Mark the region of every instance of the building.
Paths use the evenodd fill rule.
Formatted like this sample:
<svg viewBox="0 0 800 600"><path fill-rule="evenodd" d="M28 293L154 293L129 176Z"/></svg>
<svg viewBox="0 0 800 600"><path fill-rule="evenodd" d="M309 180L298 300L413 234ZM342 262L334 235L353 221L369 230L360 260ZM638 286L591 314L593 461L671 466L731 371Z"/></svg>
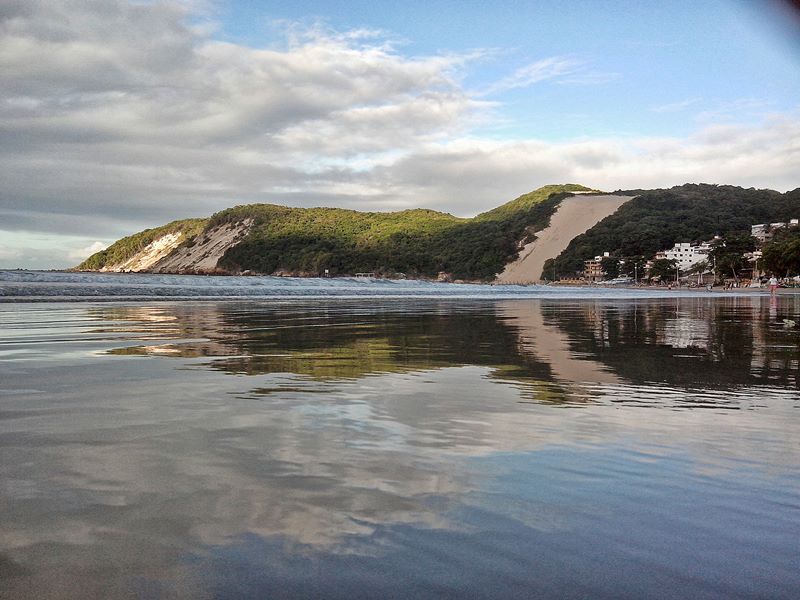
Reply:
<svg viewBox="0 0 800 600"><path fill-rule="evenodd" d="M673 248L667 250L661 251L656 254L656 259L660 259L675 260L680 270L685 271L690 269L695 265L703 260L707 260L709 252L711 251L714 240L708 242L704 242L698 245L692 245L688 242L684 243L676 243Z"/></svg>
<svg viewBox="0 0 800 600"><path fill-rule="evenodd" d="M791 219L788 223L784 222L780 222L765 224L757 224L751 226L751 235L757 239L762 243L769 241L774 236L774 231L787 227L796 227L800 226L800 219Z"/></svg>
<svg viewBox="0 0 800 600"><path fill-rule="evenodd" d="M757 250L743 254L745 258L750 264L751 262L753 272L752 277L754 281L766 275L763 271L763 260L762 262L763 255L761 250Z"/></svg>
<svg viewBox="0 0 800 600"><path fill-rule="evenodd" d="M610 256L610 252L604 252L603 255L596 256L592 259L584 261L584 270L583 275L585 280L592 282L600 281L604 279L605 274L602 267L602 260Z"/></svg>

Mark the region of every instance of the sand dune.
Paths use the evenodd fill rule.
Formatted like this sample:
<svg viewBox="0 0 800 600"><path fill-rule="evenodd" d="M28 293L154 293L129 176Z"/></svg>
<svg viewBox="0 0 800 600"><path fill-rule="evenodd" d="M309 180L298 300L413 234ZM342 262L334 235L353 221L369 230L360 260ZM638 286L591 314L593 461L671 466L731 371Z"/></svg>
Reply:
<svg viewBox="0 0 800 600"><path fill-rule="evenodd" d="M169 255L179 244L181 240L181 234L176 232L167 234L155 240L149 244L142 250L124 262L116 264L103 266L99 271L122 272L134 272L145 271L155 264Z"/></svg>
<svg viewBox="0 0 800 600"><path fill-rule="evenodd" d="M158 262L149 266L148 270L157 273L203 272L214 272L219 261L227 249L235 245L244 238L249 231L253 223L253 219L247 219L241 222L223 224L212 228L199 235L191 246L182 246Z"/></svg>
<svg viewBox="0 0 800 600"><path fill-rule="evenodd" d="M621 206L633 197L631 196L585 194L573 196L563 200L552 218L548 228L536 233L537 239L523 247L517 260L508 264L502 273L498 275L497 281L504 283L532 283L540 281L544 264L547 259L556 257L567 247L572 239L585 232L601 220L615 212Z"/></svg>

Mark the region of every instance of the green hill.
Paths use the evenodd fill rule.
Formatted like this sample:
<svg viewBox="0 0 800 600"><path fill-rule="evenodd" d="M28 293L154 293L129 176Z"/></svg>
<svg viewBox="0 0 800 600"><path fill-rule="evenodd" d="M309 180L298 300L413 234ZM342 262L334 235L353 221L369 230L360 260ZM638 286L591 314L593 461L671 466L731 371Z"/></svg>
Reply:
<svg viewBox="0 0 800 600"><path fill-rule="evenodd" d="M715 235L725 236L734 233L749 232L752 224L782 221L800 217L800 188L784 194L771 190L749 189L725 185L687 184L671 188L646 191L636 190L637 196L621 207L617 212L601 221L585 233L576 237L556 259L555 270L562 275L582 270L584 260L607 251L620 258L636 256L652 257L659 250L670 248L677 242L697 242L710 239Z"/></svg>
<svg viewBox="0 0 800 600"><path fill-rule="evenodd" d="M245 238L227 250L218 264L219 268L232 272L251 271L268 274L278 272L317 274L328 268L332 274L350 274L358 272L405 273L410 276L434 276L443 271L463 279L491 279L518 255L518 241L533 239L533 232L544 228L562 199L573 192L592 191L575 183L544 187L471 219L460 218L446 213L420 209L391 212L363 212L332 208L295 208L266 204L243 205L221 211L207 220L179 221L120 240L106 250L96 254L80 265L77 269L97 269L125 261L161 234L178 229L188 231L182 244L191 245L195 237L221 225L252 220L253 224Z"/></svg>
<svg viewBox="0 0 800 600"><path fill-rule="evenodd" d="M179 233L181 241L185 243L193 239L207 227L210 219L185 219L171 222L162 226L144 230L133 235L122 238L107 248L92 255L78 266L76 270L99 270L105 266L123 263L146 248L152 242L168 234Z"/></svg>

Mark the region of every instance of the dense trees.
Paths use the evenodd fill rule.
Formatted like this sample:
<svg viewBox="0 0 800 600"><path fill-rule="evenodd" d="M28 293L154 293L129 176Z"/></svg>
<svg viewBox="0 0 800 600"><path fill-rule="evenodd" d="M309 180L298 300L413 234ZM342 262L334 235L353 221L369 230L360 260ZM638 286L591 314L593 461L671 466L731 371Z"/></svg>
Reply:
<svg viewBox="0 0 800 600"><path fill-rule="evenodd" d="M662 281L672 281L676 280L678 275L677 268L677 261L670 259L658 259L653 261L652 265L649 271L650 278L658 278Z"/></svg>
<svg viewBox="0 0 800 600"><path fill-rule="evenodd" d="M100 270L106 265L110 266L123 263L154 241L166 235L173 233L179 233L181 242L188 243L207 226L209 219L186 219L172 222L156 228L147 229L133 235L120 239L106 249L92 255L77 267L78 270Z"/></svg>
<svg viewBox="0 0 800 600"><path fill-rule="evenodd" d="M620 260L615 257L608 256L610 257L603 257L601 260L601 267L607 279L612 279L618 277L620 273Z"/></svg>
<svg viewBox="0 0 800 600"><path fill-rule="evenodd" d="M626 256L621 262L620 267L620 272L626 276L640 280L644 278L645 272L645 266L647 262L647 258L642 255Z"/></svg>
<svg viewBox="0 0 800 600"><path fill-rule="evenodd" d="M557 186L546 186L472 219L459 218L445 213L420 209L388 213L356 211L332 208L295 208L265 204L243 205L224 210L203 222L207 228L252 218L254 224L245 239L226 251L218 266L235 272L249 270L266 274L278 272L316 275L328 269L331 274L352 274L358 272L376 272L390 275L401 273L413 276L434 276L443 271L463 279L491 279L518 255L520 241L527 242L534 238L534 232L545 228L562 199L574 191L591 191L583 186L569 184ZM116 242L132 254L154 239L163 227ZM117 253L114 260L96 255L80 267L91 268L115 263L121 254ZM126 242L137 237L137 244Z"/></svg>
<svg viewBox="0 0 800 600"><path fill-rule="evenodd" d="M349 274L364 271L415 276L435 276L441 270L461 279L491 279L519 254L519 243L534 240L534 232L545 228L562 199L574 191L590 191L582 186L571 184L560 186L546 186L469 220L448 214L420 209L389 213L365 212L331 208L304 209L262 204L238 206L219 212L210 218L178 221L124 238L80 264L80 269L97 269L123 262L166 233L180 232L182 243L191 244L195 236L215 225L252 219L255 224L243 241L227 250L219 265L232 271L281 272L316 275L327 269L333 274ZM753 241L748 234L751 224L783 221L800 216L800 188L784 195L774 191L702 184L689 184L665 190L633 191L637 196L614 213L572 241L561 255L544 263L543 279L574 275L583 269L584 260L609 250L613 257L602 265L609 278L622 274L634 276L634 264L641 279L646 259L679 241L697 242L725 235L726 244L715 249L711 259L716 261L719 274L737 277L744 266L741 254L752 249ZM797 231L780 232L765 251L767 268L781 274L800 271L800 264L792 262L798 251Z"/></svg>
<svg viewBox="0 0 800 600"><path fill-rule="evenodd" d="M793 227L788 229L777 231L772 240L764 245L762 250L763 254L764 269L781 277L800 274L800 228Z"/></svg>
<svg viewBox="0 0 800 600"><path fill-rule="evenodd" d="M212 216L211 225L251 218L256 222L250 233L242 242L226 251L219 265L234 271L247 269L264 273L282 272L317 274L327 268L333 274L350 274L358 272L403 273L413 276L435 276L442 271L464 279L491 279L519 252L518 242L534 238L531 232L545 228L561 200L571 192L588 190L582 185L546 186L472 219L466 219L435 211L418 209L392 213L362 212L329 208L300 209L269 205L254 205L235 207Z"/></svg>
<svg viewBox="0 0 800 600"><path fill-rule="evenodd" d="M732 232L749 231L751 224L781 221L800 216L800 189L783 194L770 190L745 189L737 187L702 184L689 184L668 189L635 192L638 196L621 207L617 212L603 220L584 234L575 238L561 255L556 258L556 269L560 274L573 273L582 269L584 260L607 251L619 257L633 256L637 255L651 257L659 250L669 248L677 242L698 242L711 239L715 235L726 235Z"/></svg>
<svg viewBox="0 0 800 600"><path fill-rule="evenodd" d="M724 239L716 240L712 245L712 249L709 255L709 259L715 268L719 278L733 277L737 282L741 272L750 266L743 255L755 249L757 240L745 232L737 232L726 235Z"/></svg>

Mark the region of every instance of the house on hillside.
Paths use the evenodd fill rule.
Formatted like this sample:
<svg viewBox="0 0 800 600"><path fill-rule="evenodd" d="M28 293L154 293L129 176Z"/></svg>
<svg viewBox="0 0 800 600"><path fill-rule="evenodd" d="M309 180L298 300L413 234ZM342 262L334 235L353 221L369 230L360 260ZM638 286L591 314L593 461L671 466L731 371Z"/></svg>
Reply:
<svg viewBox="0 0 800 600"><path fill-rule="evenodd" d="M697 245L693 245L687 242L677 243L671 249L660 251L656 254L656 259L660 259L675 260L680 270L685 271L690 269L695 265L700 262L707 259L713 244L717 237L712 240Z"/></svg>
<svg viewBox="0 0 800 600"><path fill-rule="evenodd" d="M602 281L605 274L602 265L602 260L610 256L610 252L604 252L603 255L599 255L591 259L584 261L584 267L583 276L586 281L593 282Z"/></svg>
<svg viewBox="0 0 800 600"><path fill-rule="evenodd" d="M758 280L767 275L763 270L763 254L761 250L756 250L744 254L744 258L752 265L752 280Z"/></svg>
<svg viewBox="0 0 800 600"><path fill-rule="evenodd" d="M751 235L757 239L762 244L770 240L773 236L775 231L787 227L796 227L800 226L800 219L791 219L788 223L784 222L780 222L765 224L757 224L751 226Z"/></svg>

